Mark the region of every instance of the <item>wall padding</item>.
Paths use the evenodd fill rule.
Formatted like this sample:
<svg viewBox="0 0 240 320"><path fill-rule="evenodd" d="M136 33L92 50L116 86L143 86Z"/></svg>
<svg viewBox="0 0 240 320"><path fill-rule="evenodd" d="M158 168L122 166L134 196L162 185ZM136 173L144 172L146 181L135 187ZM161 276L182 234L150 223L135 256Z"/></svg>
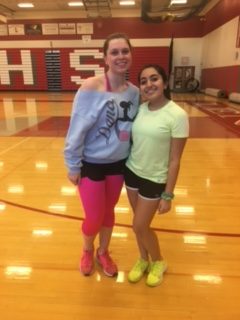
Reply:
<svg viewBox="0 0 240 320"><path fill-rule="evenodd" d="M211 88L206 88L205 90L205 94L216 97L221 98L222 98L226 97L226 93L225 91L221 89Z"/></svg>
<svg viewBox="0 0 240 320"><path fill-rule="evenodd" d="M233 93L230 93L228 97L229 101L240 103L240 93L235 92L231 92Z"/></svg>

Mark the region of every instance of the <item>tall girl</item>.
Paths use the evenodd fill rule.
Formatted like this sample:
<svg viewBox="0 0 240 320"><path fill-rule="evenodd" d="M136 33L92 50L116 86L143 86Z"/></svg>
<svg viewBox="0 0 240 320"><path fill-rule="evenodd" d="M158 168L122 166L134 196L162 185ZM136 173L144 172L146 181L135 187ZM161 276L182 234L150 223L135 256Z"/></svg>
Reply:
<svg viewBox="0 0 240 320"><path fill-rule="evenodd" d="M129 155L131 127L138 109L139 95L138 88L126 80L126 73L132 64L132 48L128 37L120 32L110 35L105 41L103 48L104 58L107 69L106 74L86 79L75 96L69 129L67 134L64 152L65 162L68 169L68 177L71 182L78 187L85 215L82 227L83 249L80 261L80 270L86 276L91 274L94 269L94 261L95 249L94 242L97 235L99 236L99 243L96 252L96 258L104 273L108 276L116 276L118 272L117 266L110 256L108 250L114 224L114 207L118 201L123 183L123 173L126 159Z"/></svg>

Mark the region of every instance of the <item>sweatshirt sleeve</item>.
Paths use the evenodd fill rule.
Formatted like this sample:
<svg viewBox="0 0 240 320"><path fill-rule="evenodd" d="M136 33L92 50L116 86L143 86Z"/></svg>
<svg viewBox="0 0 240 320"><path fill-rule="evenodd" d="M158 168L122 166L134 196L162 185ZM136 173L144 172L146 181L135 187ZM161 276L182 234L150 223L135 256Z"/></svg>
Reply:
<svg viewBox="0 0 240 320"><path fill-rule="evenodd" d="M73 103L73 106L70 123L65 142L64 153L64 157L65 163L68 169L69 173L80 173L81 168L82 164L82 158L84 146L84 141L89 129L93 126L97 119L99 113L101 109L102 97L101 93L92 91L83 91L79 90L75 96Z"/></svg>

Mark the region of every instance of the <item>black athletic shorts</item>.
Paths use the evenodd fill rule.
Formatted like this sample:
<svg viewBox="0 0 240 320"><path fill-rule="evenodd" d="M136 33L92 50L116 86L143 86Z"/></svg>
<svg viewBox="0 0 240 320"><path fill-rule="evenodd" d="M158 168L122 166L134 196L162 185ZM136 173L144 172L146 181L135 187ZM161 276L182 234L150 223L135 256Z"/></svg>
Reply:
<svg viewBox="0 0 240 320"><path fill-rule="evenodd" d="M144 198L151 199L160 199L162 192L164 192L166 184L155 183L155 182L142 178L138 176L134 173L127 167L125 165L125 171L124 175L126 188L131 189L129 190L134 190L138 191L139 195L140 195Z"/></svg>
<svg viewBox="0 0 240 320"><path fill-rule="evenodd" d="M82 162L83 164L81 168L81 178L87 177L90 179L94 181L100 181L104 180L106 176L111 175L124 175L125 163L126 159L112 163L102 164L85 162L85 161Z"/></svg>

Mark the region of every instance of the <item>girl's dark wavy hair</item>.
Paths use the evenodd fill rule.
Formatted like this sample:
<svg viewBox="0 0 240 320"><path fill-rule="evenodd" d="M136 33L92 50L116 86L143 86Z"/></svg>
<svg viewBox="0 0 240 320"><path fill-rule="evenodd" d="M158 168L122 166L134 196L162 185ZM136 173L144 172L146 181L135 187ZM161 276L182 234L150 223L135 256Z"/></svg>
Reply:
<svg viewBox="0 0 240 320"><path fill-rule="evenodd" d="M168 88L164 89L164 94L167 99L171 100L171 95L170 88L168 82L168 77L163 67L162 67L157 64L148 64L143 66L138 74L138 81L140 84L141 75L144 70L148 68L152 68L156 70L158 74L162 77L163 81L166 85L167 82L167 87Z"/></svg>

